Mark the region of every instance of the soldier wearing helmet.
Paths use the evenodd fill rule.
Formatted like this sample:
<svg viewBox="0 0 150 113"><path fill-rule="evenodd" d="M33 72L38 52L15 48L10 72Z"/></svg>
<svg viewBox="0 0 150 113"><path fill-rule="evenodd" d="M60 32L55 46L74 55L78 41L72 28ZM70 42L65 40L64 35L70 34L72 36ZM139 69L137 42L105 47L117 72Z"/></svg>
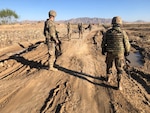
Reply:
<svg viewBox="0 0 150 113"><path fill-rule="evenodd" d="M56 27L54 21L54 20L56 16L56 12L54 10L50 10L48 14L49 16L49 17L45 22L44 29L44 33L45 37L46 41L45 39L48 49L48 53L49 57L48 58L49 70L54 71L58 71L56 70L58 69L54 68L54 64L56 60L55 51L56 51L55 48L58 43L59 45L59 41L56 36L57 30L56 32Z"/></svg>
<svg viewBox="0 0 150 113"><path fill-rule="evenodd" d="M121 26L122 25L122 21L121 17L117 16L115 17L113 17L112 21L112 25L117 25L115 26L120 25Z"/></svg>
<svg viewBox="0 0 150 113"><path fill-rule="evenodd" d="M83 34L84 28L83 27L83 23L79 23L78 26L79 34L79 38L83 38Z"/></svg>
<svg viewBox="0 0 150 113"><path fill-rule="evenodd" d="M56 17L56 12L54 10L50 10L49 13L49 18L51 16Z"/></svg>
<svg viewBox="0 0 150 113"><path fill-rule="evenodd" d="M107 53L106 58L106 68L107 78L108 82L110 82L112 78L112 72L113 62L115 62L115 66L117 71L117 83L118 81L117 85L118 89L122 90L120 79L121 81L121 76L123 73L124 60L124 56L128 56L130 51L130 45L128 37L125 31L121 29L122 25L122 21L120 17L116 16L117 17L113 17L112 22L112 28L108 29L104 35L103 34L103 39L101 45L102 50L102 54L105 55L105 53Z"/></svg>
<svg viewBox="0 0 150 113"><path fill-rule="evenodd" d="M70 40L71 36L71 31L72 33L71 29L71 25L69 21L67 24L67 32L68 40Z"/></svg>

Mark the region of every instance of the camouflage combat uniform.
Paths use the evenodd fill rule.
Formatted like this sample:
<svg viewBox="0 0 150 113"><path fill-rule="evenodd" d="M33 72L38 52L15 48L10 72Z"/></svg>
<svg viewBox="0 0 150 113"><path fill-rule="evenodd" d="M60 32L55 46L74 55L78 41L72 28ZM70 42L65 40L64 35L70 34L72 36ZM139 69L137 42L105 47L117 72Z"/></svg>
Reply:
<svg viewBox="0 0 150 113"><path fill-rule="evenodd" d="M83 38L83 30L84 32L83 24L81 23L79 24L78 24L79 36L79 38Z"/></svg>
<svg viewBox="0 0 150 113"><path fill-rule="evenodd" d="M69 40L71 37L71 24L69 22L67 25L67 34Z"/></svg>
<svg viewBox="0 0 150 113"><path fill-rule="evenodd" d="M90 32L92 29L92 25L90 23L88 27L89 29Z"/></svg>
<svg viewBox="0 0 150 113"><path fill-rule="evenodd" d="M93 41L94 42L92 43L97 45L97 41L98 42L96 39L100 36L100 31L97 31L95 35L92 37Z"/></svg>
<svg viewBox="0 0 150 113"><path fill-rule="evenodd" d="M51 70L55 70L57 69L53 69L55 68L53 67L56 59L55 53L56 49L56 44L59 43L59 42L56 36L56 27L54 21L53 21L49 19L48 18L45 22L44 30L44 34L46 38L46 43L48 48L48 52L49 56L48 61L50 69Z"/></svg>
<svg viewBox="0 0 150 113"><path fill-rule="evenodd" d="M104 56L105 52L107 52L106 61L106 66L107 64L106 71L108 79L108 82L110 82L110 79L109 79L112 73L113 60L115 62L115 66L117 71L117 76L118 86L119 88L119 84L121 77L121 76L123 73L124 59L124 55L129 55L130 49L130 44L128 38L128 37L125 31L121 29L120 25L116 24L114 24L112 28L106 31L106 33L104 34L101 46L102 48L102 53Z"/></svg>

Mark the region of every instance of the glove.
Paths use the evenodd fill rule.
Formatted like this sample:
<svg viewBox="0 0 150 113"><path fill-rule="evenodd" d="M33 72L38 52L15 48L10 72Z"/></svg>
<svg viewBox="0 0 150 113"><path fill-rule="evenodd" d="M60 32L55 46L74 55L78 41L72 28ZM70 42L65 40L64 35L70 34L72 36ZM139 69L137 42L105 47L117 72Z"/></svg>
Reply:
<svg viewBox="0 0 150 113"><path fill-rule="evenodd" d="M56 40L56 44L58 45L59 44L59 40Z"/></svg>
<svg viewBox="0 0 150 113"><path fill-rule="evenodd" d="M49 40L48 38L45 38L45 43L47 44Z"/></svg>
<svg viewBox="0 0 150 113"><path fill-rule="evenodd" d="M105 55L105 51L106 52L104 47L103 49L102 47L102 55Z"/></svg>
<svg viewBox="0 0 150 113"><path fill-rule="evenodd" d="M129 52L125 52L125 56L129 56Z"/></svg>

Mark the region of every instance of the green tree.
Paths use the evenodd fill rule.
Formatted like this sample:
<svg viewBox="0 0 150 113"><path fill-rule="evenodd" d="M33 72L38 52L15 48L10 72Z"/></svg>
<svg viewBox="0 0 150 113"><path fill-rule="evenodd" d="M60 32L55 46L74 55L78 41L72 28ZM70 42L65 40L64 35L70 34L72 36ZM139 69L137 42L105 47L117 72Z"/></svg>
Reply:
<svg viewBox="0 0 150 113"><path fill-rule="evenodd" d="M0 11L0 23L5 24L11 23L17 20L15 19L18 19L20 17L15 13L16 12L9 9L3 9L1 10Z"/></svg>

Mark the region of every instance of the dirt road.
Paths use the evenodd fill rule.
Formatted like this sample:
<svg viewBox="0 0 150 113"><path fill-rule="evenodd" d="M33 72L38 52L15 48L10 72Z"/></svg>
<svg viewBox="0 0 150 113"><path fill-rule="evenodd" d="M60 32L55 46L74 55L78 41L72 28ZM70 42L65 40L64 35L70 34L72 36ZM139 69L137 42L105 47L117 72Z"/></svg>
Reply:
<svg viewBox="0 0 150 113"><path fill-rule="evenodd" d="M127 74L125 73L122 79L123 91L116 90L115 86L117 85L116 83L109 85L105 80L105 72L106 68L105 63L105 56L101 56L101 48L93 44L92 38L97 31L95 30L91 32L85 31L83 39L78 39L78 34L74 34L69 42L66 38L61 39L62 41L62 48L63 54L57 59L55 67L60 71L55 72L47 70L47 59L48 57L47 52L47 48L43 41L44 40L36 40L29 42L21 42L5 48L0 49L0 113L149 113L150 109L150 101L149 78L150 76L148 72L146 77L144 75L140 70L134 68L131 72ZM101 42L101 34L98 38L99 42ZM146 78L147 82L149 83L144 82ZM128 74L131 74L130 78Z"/></svg>

